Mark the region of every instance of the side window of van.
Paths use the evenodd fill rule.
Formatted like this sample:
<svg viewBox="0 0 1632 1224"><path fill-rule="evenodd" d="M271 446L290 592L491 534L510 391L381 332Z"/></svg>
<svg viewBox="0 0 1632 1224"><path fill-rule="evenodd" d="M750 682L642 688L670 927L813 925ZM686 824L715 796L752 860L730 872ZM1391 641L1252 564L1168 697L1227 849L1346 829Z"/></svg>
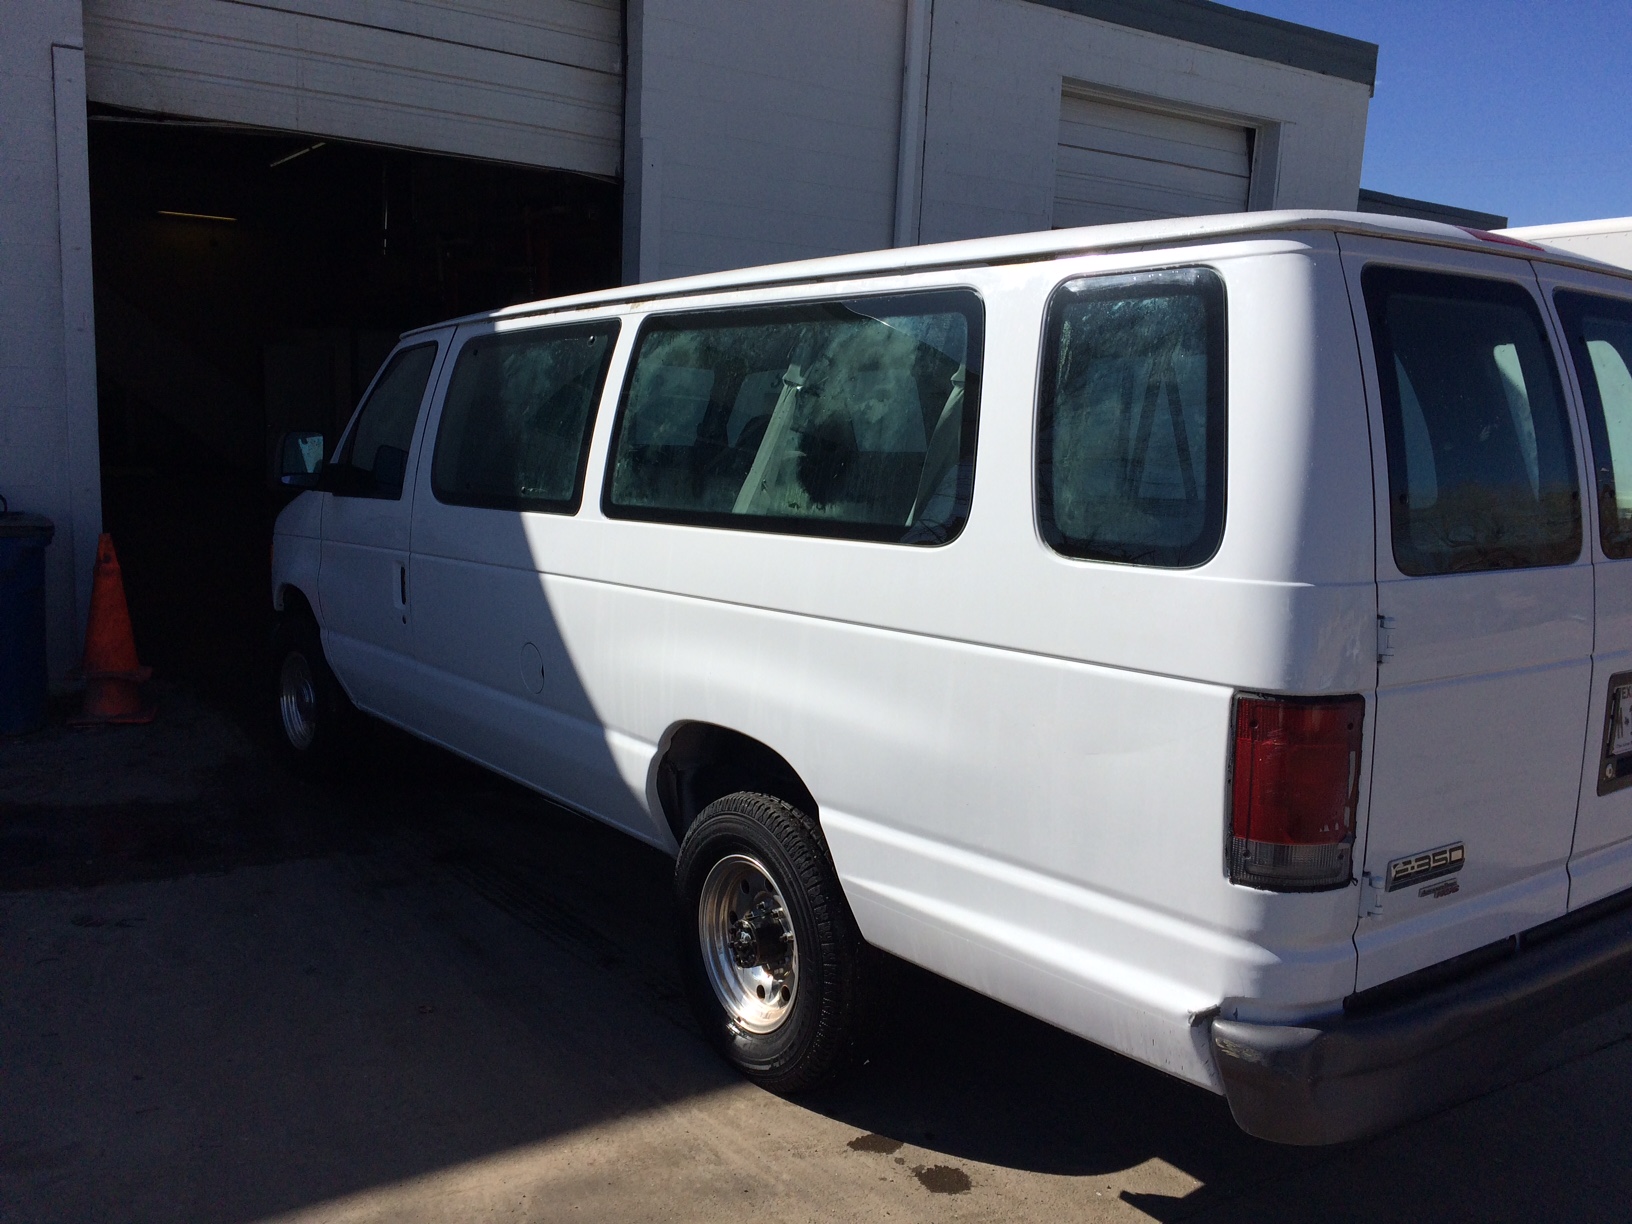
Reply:
<svg viewBox="0 0 1632 1224"><path fill-rule="evenodd" d="M1225 302L1222 282L1213 271L1197 268L1145 274L1081 278L1062 285L1050 300L1045 327L1037 442L1038 522L1043 537L1054 550L1071 557L1166 567L1195 567L1213 556L1221 539L1224 519L1225 365Z"/></svg>
<svg viewBox="0 0 1632 1224"><path fill-rule="evenodd" d="M401 499L407 456L437 350L435 342L403 349L391 358L357 413L355 423L328 474L328 488L337 495Z"/></svg>
<svg viewBox="0 0 1632 1224"><path fill-rule="evenodd" d="M1606 557L1632 558L1632 301L1561 291L1554 295L1585 400L1597 479L1601 542Z"/></svg>
<svg viewBox="0 0 1632 1224"><path fill-rule="evenodd" d="M609 460L603 507L609 516L786 533L824 535L926 545L942 543L959 534L972 497L983 314L977 295L961 290L656 316L647 320L640 333Z"/></svg>
<svg viewBox="0 0 1632 1224"><path fill-rule="evenodd" d="M575 513L581 497L589 439L618 329L616 320L483 335L467 340L458 354L445 399L432 466L432 493L442 503L503 509Z"/></svg>
<svg viewBox="0 0 1632 1224"><path fill-rule="evenodd" d="M1507 282L1371 265L1361 274L1382 396L1394 557L1402 574L1421 575L1567 564L1579 556L1582 540L1579 493L1573 441L1561 385L1537 304L1521 285Z"/></svg>

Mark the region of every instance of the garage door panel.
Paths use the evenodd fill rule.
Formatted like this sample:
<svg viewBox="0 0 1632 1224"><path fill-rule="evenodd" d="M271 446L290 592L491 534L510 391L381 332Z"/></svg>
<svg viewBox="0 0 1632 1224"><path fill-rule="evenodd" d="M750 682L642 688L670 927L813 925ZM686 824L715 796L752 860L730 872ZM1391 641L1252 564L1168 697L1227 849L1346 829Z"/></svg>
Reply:
<svg viewBox="0 0 1632 1224"><path fill-rule="evenodd" d="M1053 221L1055 229L1134 220L1146 220L1229 211L1226 207L1207 208L1204 203L1199 206L1195 197L1189 194L1156 192L1144 185L1103 183L1091 194L1085 193L1082 199L1057 201Z"/></svg>
<svg viewBox="0 0 1632 1224"><path fill-rule="evenodd" d="M621 73L621 11L615 0L557 0L546 4L535 0L461 0L457 5L411 0L261 0L261 7L309 17L401 32L419 37L574 65L602 72Z"/></svg>
<svg viewBox="0 0 1632 1224"><path fill-rule="evenodd" d="M1187 192L1206 199L1237 200L1244 199L1249 180L1247 176L1217 171L1207 168L1097 151L1061 149L1056 169L1061 187L1102 177L1118 181L1146 184L1154 190Z"/></svg>
<svg viewBox="0 0 1632 1224"><path fill-rule="evenodd" d="M1238 156L1244 154L1245 130L1242 126L1225 124L1157 111L1146 110L1065 95L1062 100L1061 142L1066 144L1071 134L1115 132L1146 140L1212 149Z"/></svg>
<svg viewBox="0 0 1632 1224"><path fill-rule="evenodd" d="M1180 187L1163 188L1152 185L1148 180L1096 176L1060 182L1053 223L1056 227L1102 223L1095 209L1102 207L1116 207L1115 220L1144 219L1234 211L1239 207L1234 198L1226 196L1210 196Z"/></svg>
<svg viewBox="0 0 1632 1224"><path fill-rule="evenodd" d="M1062 124L1059 146L1062 161L1072 153L1100 153L1120 155L1208 170L1218 173L1239 175L1247 159L1244 131L1239 134L1241 139L1228 146L1154 139L1144 134L1104 128Z"/></svg>
<svg viewBox="0 0 1632 1224"><path fill-rule="evenodd" d="M1062 96L1053 224L1057 227L1246 210L1250 189L1251 143L1246 126L1066 93Z"/></svg>
<svg viewBox="0 0 1632 1224"><path fill-rule="evenodd" d="M1057 202L1054 221L1056 227L1096 224L1094 209L1101 207L1118 208L1118 219L1154 219L1188 214L1174 210L1197 208L1197 198L1188 193L1155 191L1143 184L1131 184L1101 181L1072 200ZM1212 212L1222 211L1222 207L1213 207Z"/></svg>
<svg viewBox="0 0 1632 1224"><path fill-rule="evenodd" d="M614 72L297 12L215 0L87 0L87 83L90 100L148 110L614 176L621 158L621 77ZM369 9L378 17L393 9L441 7L388 4ZM539 3L539 14L554 8L554 3Z"/></svg>

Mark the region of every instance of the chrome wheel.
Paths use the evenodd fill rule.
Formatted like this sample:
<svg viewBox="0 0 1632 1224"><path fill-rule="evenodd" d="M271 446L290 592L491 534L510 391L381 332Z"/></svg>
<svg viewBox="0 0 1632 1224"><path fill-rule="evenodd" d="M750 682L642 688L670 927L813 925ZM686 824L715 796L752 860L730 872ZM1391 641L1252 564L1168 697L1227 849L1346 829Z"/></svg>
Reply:
<svg viewBox="0 0 1632 1224"><path fill-rule="evenodd" d="M284 658L280 668L279 687L279 707L283 728L290 744L300 752L311 747L317 735L317 701L316 684L310 664L305 655L297 650L291 650Z"/></svg>
<svg viewBox="0 0 1632 1224"><path fill-rule="evenodd" d="M776 881L757 858L733 853L718 860L709 871L698 897L697 921L704 968L717 999L738 1028L749 1034L767 1034L779 1028L791 1014L798 988L798 950L791 916Z"/></svg>

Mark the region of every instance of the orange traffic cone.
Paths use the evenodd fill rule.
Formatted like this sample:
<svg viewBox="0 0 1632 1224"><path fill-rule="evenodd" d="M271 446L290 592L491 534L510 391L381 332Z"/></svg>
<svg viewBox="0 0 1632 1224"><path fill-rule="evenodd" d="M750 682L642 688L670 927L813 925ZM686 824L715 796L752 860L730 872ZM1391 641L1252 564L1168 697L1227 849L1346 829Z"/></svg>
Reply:
<svg viewBox="0 0 1632 1224"><path fill-rule="evenodd" d="M82 713L68 721L72 727L105 724L142 724L152 722L157 709L143 704L138 687L153 674L138 662L120 568L110 535L101 534L95 566L82 673L87 685Z"/></svg>

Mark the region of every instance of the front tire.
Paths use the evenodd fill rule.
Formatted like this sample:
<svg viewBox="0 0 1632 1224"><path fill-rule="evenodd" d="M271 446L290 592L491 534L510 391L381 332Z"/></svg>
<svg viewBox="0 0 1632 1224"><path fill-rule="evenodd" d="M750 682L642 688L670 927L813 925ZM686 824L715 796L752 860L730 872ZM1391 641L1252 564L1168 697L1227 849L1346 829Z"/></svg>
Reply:
<svg viewBox="0 0 1632 1224"><path fill-rule="evenodd" d="M347 697L324 657L317 625L303 610L292 610L280 616L273 637L273 673L279 726L285 758L296 771L311 778L331 776L353 746L360 716Z"/></svg>
<svg viewBox="0 0 1632 1224"><path fill-rule="evenodd" d="M831 1078L852 1056L859 1028L866 948L846 903L817 822L791 804L767 795L740 791L709 804L687 831L676 866L681 968L693 1009L708 1038L744 1075L772 1092L793 1093Z"/></svg>

